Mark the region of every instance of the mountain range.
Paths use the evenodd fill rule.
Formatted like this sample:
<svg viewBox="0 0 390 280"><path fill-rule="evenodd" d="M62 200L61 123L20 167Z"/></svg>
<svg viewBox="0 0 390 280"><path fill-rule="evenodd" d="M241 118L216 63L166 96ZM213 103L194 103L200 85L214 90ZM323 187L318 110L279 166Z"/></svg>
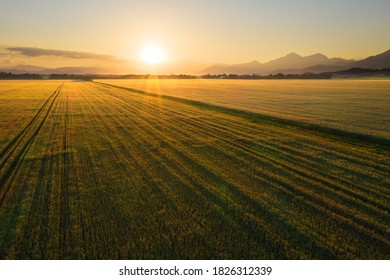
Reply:
<svg viewBox="0 0 390 280"><path fill-rule="evenodd" d="M348 60L341 58L331 58L319 53L307 56L301 56L295 53L291 53L285 56L270 61L266 63L261 63L256 60L250 62L237 64L216 64L209 66L195 62L179 61L167 62L151 67L135 63L131 64L131 67L127 66L122 68L86 67L71 67L49 68L32 65L18 65L0 68L0 72L9 72L15 74L33 73L38 74L130 74L143 74L155 72L159 74L237 74L241 75L246 74L273 74L278 73L289 74L316 73L340 71L352 68L381 69L390 68L390 50L383 53L365 58L361 60Z"/></svg>
<svg viewBox="0 0 390 280"><path fill-rule="evenodd" d="M308 72L315 73L330 72L344 70L351 68L360 68L381 69L390 67L390 50L378 55L372 56L362 60L348 60L340 58L330 58L320 53L308 56L301 56L295 53L291 53L285 56L268 62L263 64L255 60L247 63L228 65L223 65L219 64L213 65L203 70L204 74L271 74L277 73L292 74L299 74Z"/></svg>

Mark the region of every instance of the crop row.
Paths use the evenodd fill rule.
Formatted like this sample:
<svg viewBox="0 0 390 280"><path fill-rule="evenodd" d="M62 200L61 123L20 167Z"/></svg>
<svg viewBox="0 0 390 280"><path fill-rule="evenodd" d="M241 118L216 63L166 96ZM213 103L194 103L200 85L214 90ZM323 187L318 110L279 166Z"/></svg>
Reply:
<svg viewBox="0 0 390 280"><path fill-rule="evenodd" d="M324 258L379 259L388 257L390 244L389 217L389 148L381 143L366 142L260 117L254 119L238 114L231 114L199 104L192 104L91 82L66 82L47 103L28 133L19 132L11 145L17 151L24 150L21 157L11 157L19 168L12 170L12 181L5 168L0 169L2 178L6 178L7 192L0 190L4 198L0 210L0 254L1 258L166 259L319 259Z"/></svg>

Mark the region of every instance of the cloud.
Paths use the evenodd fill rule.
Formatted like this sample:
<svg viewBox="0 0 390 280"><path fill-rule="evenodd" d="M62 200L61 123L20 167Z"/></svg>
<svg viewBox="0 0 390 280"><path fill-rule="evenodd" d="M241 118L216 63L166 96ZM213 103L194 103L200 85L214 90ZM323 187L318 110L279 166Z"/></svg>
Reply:
<svg viewBox="0 0 390 280"><path fill-rule="evenodd" d="M6 49L20 54L31 57L48 56L53 56L70 58L79 59L96 59L111 60L115 60L116 58L114 56L101 54L73 51L60 50L48 49L37 48L25 47L10 47Z"/></svg>

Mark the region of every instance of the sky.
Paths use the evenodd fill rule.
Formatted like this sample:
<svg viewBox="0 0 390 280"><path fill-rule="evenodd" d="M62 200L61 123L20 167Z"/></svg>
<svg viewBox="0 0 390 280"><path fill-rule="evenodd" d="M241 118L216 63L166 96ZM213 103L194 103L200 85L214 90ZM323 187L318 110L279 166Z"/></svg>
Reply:
<svg viewBox="0 0 390 280"><path fill-rule="evenodd" d="M99 59L110 63L121 60L138 61L144 45L157 44L164 52L167 60L195 61L202 63L239 63L255 60L266 62L293 52L303 55L322 53L330 57L361 59L390 49L390 38L388 31L390 24L390 0L329 0L325 1L309 0L199 0L195 1L177 0L151 1L113 0L109 1L95 0L1 0L0 5L0 59L0 63L24 63L28 57L30 63L63 64L68 59L68 64L81 62L80 58L52 53L45 57L24 55L17 58L19 52L8 48L37 48L73 52L81 52L106 55ZM97 57L90 57L85 60L99 60Z"/></svg>

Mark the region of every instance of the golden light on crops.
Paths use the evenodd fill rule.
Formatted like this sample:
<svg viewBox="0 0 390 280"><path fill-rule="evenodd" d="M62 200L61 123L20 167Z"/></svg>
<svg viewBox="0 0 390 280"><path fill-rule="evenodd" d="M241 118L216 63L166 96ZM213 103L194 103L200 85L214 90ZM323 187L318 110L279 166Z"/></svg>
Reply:
<svg viewBox="0 0 390 280"><path fill-rule="evenodd" d="M164 50L163 52L162 48L156 45L148 45L143 48L141 52L140 58L142 62L152 65L158 64L163 62L165 59Z"/></svg>

